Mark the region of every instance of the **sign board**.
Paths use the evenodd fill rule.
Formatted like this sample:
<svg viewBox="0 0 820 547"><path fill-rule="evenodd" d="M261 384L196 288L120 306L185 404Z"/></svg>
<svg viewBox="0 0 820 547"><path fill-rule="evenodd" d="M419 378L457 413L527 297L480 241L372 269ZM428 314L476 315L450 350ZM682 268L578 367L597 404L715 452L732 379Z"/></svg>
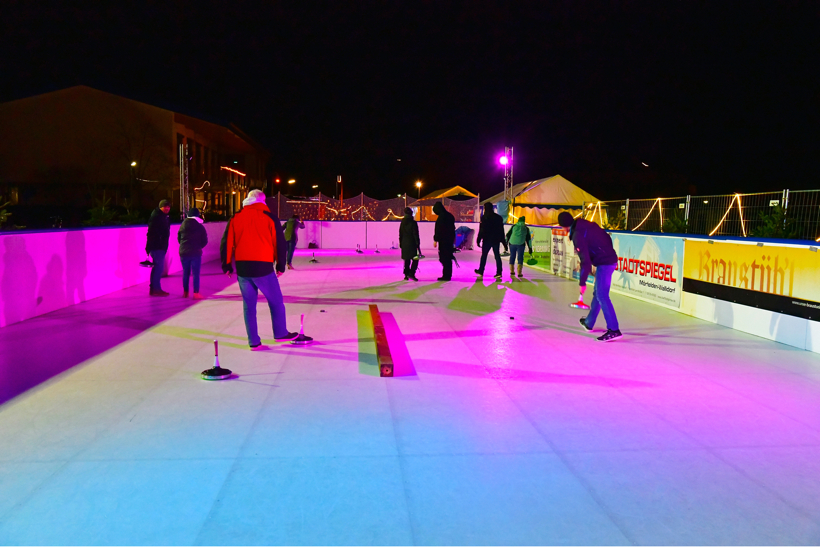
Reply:
<svg viewBox="0 0 820 547"><path fill-rule="evenodd" d="M613 276L611 290L643 300L675 308L680 307L683 278L682 271L684 255L684 241L679 238L620 233L610 233L618 258L618 268Z"/></svg>

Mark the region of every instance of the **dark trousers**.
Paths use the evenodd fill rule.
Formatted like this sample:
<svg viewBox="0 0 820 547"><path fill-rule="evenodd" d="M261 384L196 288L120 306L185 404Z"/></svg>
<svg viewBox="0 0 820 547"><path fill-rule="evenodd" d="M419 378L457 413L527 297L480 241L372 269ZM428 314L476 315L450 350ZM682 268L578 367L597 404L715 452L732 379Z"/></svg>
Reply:
<svg viewBox="0 0 820 547"><path fill-rule="evenodd" d="M404 273L405 277L414 276L418 268L419 261L415 259L404 259Z"/></svg>
<svg viewBox="0 0 820 547"><path fill-rule="evenodd" d="M483 242L481 258L478 270L483 274L489 253L491 249L494 254L496 265L496 274L498 275L502 273L502 262L500 252L500 242L489 244L487 242Z"/></svg>
<svg viewBox="0 0 820 547"><path fill-rule="evenodd" d="M188 257L180 257L181 262L183 269L182 280L183 286L183 290L187 293L189 289L189 278L192 273L193 275L193 293L199 293L200 287L201 256L190 256Z"/></svg>
<svg viewBox="0 0 820 547"><path fill-rule="evenodd" d="M292 264L292 260L296 246L297 241L294 237L293 239L287 241L287 264L290 265Z"/></svg>
<svg viewBox="0 0 820 547"><path fill-rule="evenodd" d="M151 250L150 254L153 264L150 277L150 288L154 290L161 290L161 285L160 281L164 271L164 263L166 252L165 250Z"/></svg>
<svg viewBox="0 0 820 547"><path fill-rule="evenodd" d="M443 266L442 278L449 280L452 278L453 262L454 252L452 244L440 245L439 246L439 260Z"/></svg>

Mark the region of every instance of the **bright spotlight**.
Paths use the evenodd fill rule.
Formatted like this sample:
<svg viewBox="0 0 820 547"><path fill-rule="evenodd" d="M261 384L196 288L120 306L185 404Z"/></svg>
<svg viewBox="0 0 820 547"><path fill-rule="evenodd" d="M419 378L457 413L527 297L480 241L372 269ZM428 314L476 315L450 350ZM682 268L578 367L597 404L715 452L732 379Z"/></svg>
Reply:
<svg viewBox="0 0 820 547"><path fill-rule="evenodd" d="M504 155L499 158L499 163L502 165L507 165L508 163L508 159L506 155Z"/></svg>
<svg viewBox="0 0 820 547"><path fill-rule="evenodd" d="M296 180L294 179L290 179L289 181L288 179L288 184L295 184L296 182Z"/></svg>

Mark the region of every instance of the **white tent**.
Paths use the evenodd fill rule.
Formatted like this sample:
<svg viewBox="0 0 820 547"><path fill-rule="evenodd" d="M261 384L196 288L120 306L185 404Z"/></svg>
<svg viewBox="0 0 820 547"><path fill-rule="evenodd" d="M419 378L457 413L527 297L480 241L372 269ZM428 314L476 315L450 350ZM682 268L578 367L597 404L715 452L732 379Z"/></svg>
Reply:
<svg viewBox="0 0 820 547"><path fill-rule="evenodd" d="M568 211L575 215L580 212L586 202L599 202L597 198L572 183L560 175L556 175L551 177L514 185L512 189L512 202L508 208L507 222L515 222L520 216L525 216L529 224L551 225L556 224L558 214L563 211ZM486 203L498 204L504 201L503 191L481 202ZM504 207L501 206L499 212L503 217Z"/></svg>

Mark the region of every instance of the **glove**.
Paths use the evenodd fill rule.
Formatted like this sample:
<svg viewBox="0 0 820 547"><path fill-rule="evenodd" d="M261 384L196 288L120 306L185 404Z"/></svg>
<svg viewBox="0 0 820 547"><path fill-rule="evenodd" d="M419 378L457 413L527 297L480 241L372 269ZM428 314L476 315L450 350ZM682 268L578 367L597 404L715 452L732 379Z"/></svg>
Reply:
<svg viewBox="0 0 820 547"><path fill-rule="evenodd" d="M222 266L223 273L225 273L231 275L233 274L233 268L231 264L227 264Z"/></svg>

